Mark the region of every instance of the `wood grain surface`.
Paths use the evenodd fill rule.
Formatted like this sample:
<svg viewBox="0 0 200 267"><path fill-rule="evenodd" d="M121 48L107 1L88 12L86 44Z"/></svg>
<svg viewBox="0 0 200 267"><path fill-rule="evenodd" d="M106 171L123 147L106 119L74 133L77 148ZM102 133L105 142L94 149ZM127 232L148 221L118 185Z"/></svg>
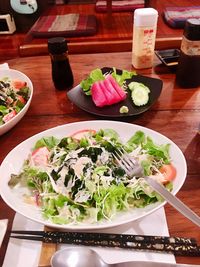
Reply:
<svg viewBox="0 0 200 267"><path fill-rule="evenodd" d="M155 57L155 64L153 68L144 70L137 70L138 73L146 76L162 79L163 83L163 90L157 102L146 112L140 115L126 118L120 118L121 121L144 126L159 132L174 141L180 148L184 154L187 162L188 171L186 181L177 196L200 216L200 136L198 132L200 121L200 87L191 89L183 89L178 86L175 81L175 73L164 66ZM89 114L80 109L70 102L66 95L66 91L58 91L54 88L51 77L51 69L50 58L47 56L31 57L14 59L8 61L10 67L23 72L30 77L33 83L34 91L32 102L30 107L24 118L12 129L1 137L0 135L0 164L10 150L21 142L35 134L55 126L73 122L92 120L102 120L103 118ZM113 67L130 70L132 69L131 62L131 53L125 52L123 53L113 53L82 55L71 55L69 57L74 76L74 87L92 70L98 67ZM170 234L171 235L196 238L200 245L200 229L167 204L165 208ZM0 218L9 218L9 225L8 230L11 229L14 212L0 199ZM199 264L200 258L190 257L176 257L178 263ZM7 232L0 253L0 265L2 264L9 237Z"/></svg>
<svg viewBox="0 0 200 267"><path fill-rule="evenodd" d="M51 5L47 7L47 1L40 1L40 5L45 5L41 8L42 12L41 15L49 15L73 13L86 14L91 14L96 16L98 29L96 34L92 36L74 37L68 38L69 44L69 50L70 54L79 53L87 53L123 51L131 51L132 47L133 23L133 12L116 12L111 14L105 13L97 13L95 10L95 4L68 4L55 6ZM32 38L28 31L22 33L18 31L11 35L2 35L0 45L0 60L6 60L15 57L47 54L47 39L43 38ZM177 29L171 28L163 21L163 11L166 6L199 6L199 0L149 0L149 5L158 10L159 15L158 19L157 36L157 49L162 49L166 48L166 42L168 48L173 47L180 47L180 42L183 33L183 29ZM8 1L2 0L0 4L0 10L6 14L6 5L9 5Z"/></svg>
<svg viewBox="0 0 200 267"><path fill-rule="evenodd" d="M50 267L51 265L50 263L52 255L57 251L57 244L55 243L46 243L42 242L42 245L40 255L38 266L39 267ZM53 231L53 229L46 226L44 227L44 231Z"/></svg>

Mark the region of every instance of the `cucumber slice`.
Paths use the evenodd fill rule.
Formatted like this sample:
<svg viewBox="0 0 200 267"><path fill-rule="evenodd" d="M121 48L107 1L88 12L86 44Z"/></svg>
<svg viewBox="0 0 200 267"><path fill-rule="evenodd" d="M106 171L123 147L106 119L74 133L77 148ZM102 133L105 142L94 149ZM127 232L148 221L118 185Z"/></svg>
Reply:
<svg viewBox="0 0 200 267"><path fill-rule="evenodd" d="M131 84L130 82L128 86L131 91L132 91L136 88L141 87L145 89L148 93L150 93L150 89L142 83L136 82L131 82Z"/></svg>
<svg viewBox="0 0 200 267"><path fill-rule="evenodd" d="M149 100L149 92L142 86L137 86L139 87L135 87L133 91L132 89L131 95L131 99L132 97L133 103L137 106L142 106L147 104Z"/></svg>

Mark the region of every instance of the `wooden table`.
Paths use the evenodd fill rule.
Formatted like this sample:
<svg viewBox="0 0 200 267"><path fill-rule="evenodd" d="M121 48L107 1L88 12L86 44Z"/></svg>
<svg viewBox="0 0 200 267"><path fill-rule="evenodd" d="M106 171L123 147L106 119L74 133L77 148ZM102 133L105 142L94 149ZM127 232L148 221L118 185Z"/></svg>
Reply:
<svg viewBox="0 0 200 267"><path fill-rule="evenodd" d="M164 83L162 92L158 100L150 110L140 115L122 119L120 120L150 128L163 134L174 141L180 148L184 154L187 160L188 172L186 181L177 196L198 214L200 215L199 194L200 196L200 136L198 133L198 129L200 122L200 87L192 89L181 89L175 83L175 75L162 65L155 58L155 67L151 69L141 70L137 72L148 76L162 79ZM32 81L34 86L34 96L30 108L25 116L12 130L0 137L0 163L2 162L7 153L24 140L39 132L55 126L73 122L89 120L103 119L80 110L67 99L65 91L56 91L51 80L51 71L50 58L47 56L39 56L41 57L21 58L10 60L8 62L11 68L17 69L28 75ZM128 51L121 53L92 54L88 55L71 55L70 60L74 75L75 80L73 85L77 85L92 69L105 66L113 66L123 69L131 70L131 55ZM200 233L199 228L167 204L165 207L170 234L171 235L190 237L196 238L200 245ZM0 218L9 218L9 230L11 229L14 212L0 199ZM196 264L200 263L200 258L184 257L177 257L177 262ZM0 265L2 264L8 241L9 234L7 233L0 251Z"/></svg>

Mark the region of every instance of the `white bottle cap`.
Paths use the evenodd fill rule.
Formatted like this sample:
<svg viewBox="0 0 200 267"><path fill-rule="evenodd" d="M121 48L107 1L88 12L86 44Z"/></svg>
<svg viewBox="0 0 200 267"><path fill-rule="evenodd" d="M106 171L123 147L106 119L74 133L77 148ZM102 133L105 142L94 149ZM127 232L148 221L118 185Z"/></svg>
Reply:
<svg viewBox="0 0 200 267"><path fill-rule="evenodd" d="M155 26L157 24L158 12L153 8L139 8L135 10L134 15L134 25L137 26L143 26L141 27L150 26Z"/></svg>

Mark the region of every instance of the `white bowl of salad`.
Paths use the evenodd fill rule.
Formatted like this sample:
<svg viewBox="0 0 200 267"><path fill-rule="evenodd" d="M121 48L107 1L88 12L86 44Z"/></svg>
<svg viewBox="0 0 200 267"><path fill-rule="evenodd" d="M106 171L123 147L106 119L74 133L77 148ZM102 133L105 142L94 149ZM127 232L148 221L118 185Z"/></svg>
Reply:
<svg viewBox="0 0 200 267"><path fill-rule="evenodd" d="M32 99L33 91L33 86L31 80L23 73L17 70L11 69L4 69L0 71L0 135L4 134L17 124L20 121L27 111L30 105Z"/></svg>
<svg viewBox="0 0 200 267"><path fill-rule="evenodd" d="M186 161L182 152L173 141L153 130L133 124L115 121L98 120L72 123L55 127L35 135L24 141L12 150L6 157L0 167L0 192L1 196L8 205L17 212L34 221L55 228L77 230L90 230L108 228L117 226L140 219L162 207L165 203L161 197L148 186L140 174L129 178L122 168L115 162L113 154L116 149L125 149L131 156L139 161L146 175L151 176L163 185L174 194L178 192L185 180L187 171Z"/></svg>

